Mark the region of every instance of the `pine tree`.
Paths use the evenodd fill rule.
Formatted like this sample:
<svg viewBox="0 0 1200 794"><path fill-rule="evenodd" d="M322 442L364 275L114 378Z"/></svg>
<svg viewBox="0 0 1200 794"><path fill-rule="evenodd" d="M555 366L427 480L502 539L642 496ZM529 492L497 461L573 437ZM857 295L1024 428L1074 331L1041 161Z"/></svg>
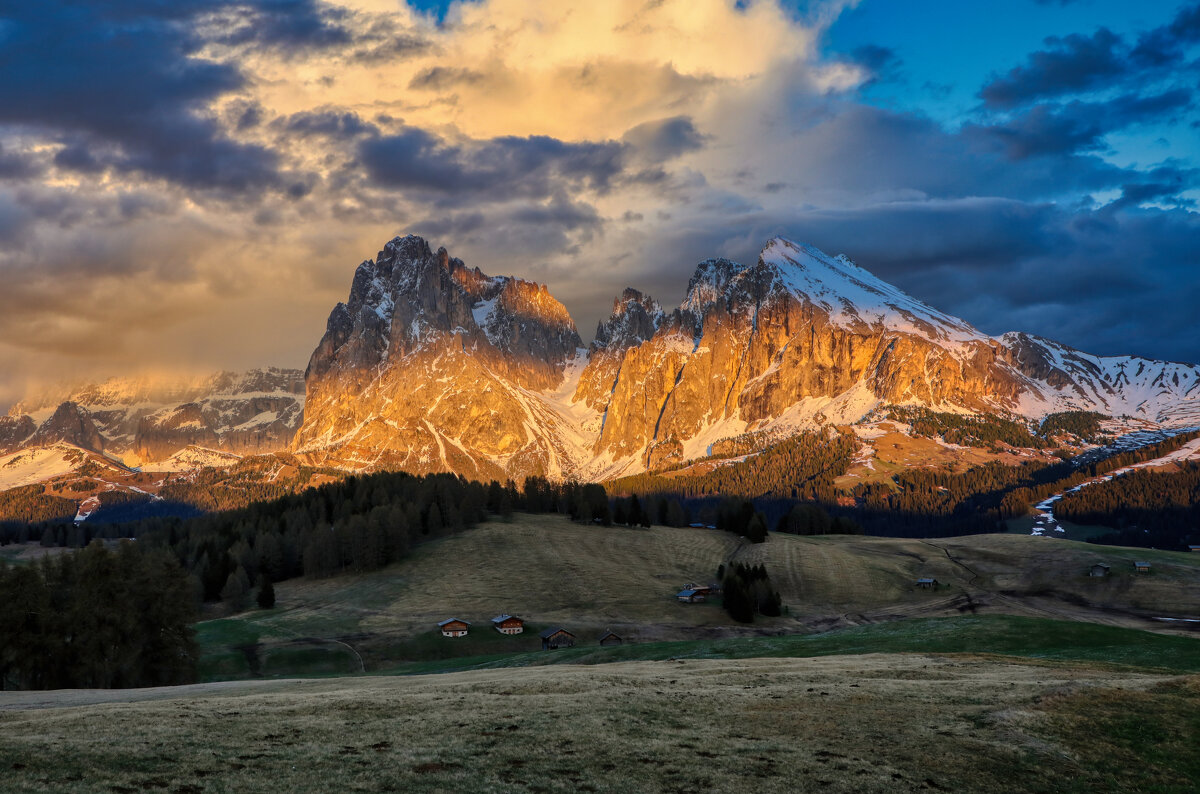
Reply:
<svg viewBox="0 0 1200 794"><path fill-rule="evenodd" d="M270 609L274 607L276 601L274 589L270 577L265 574L261 576L261 582L257 598L258 606L263 609Z"/></svg>
<svg viewBox="0 0 1200 794"><path fill-rule="evenodd" d="M222 600L230 606L233 611L240 611L245 608L248 591L248 581L244 571L240 569L230 573L220 594Z"/></svg>

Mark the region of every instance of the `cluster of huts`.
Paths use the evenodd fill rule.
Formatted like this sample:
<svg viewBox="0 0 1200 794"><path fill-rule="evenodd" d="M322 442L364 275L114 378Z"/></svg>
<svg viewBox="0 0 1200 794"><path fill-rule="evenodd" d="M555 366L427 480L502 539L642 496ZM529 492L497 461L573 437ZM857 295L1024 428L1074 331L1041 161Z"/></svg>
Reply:
<svg viewBox="0 0 1200 794"><path fill-rule="evenodd" d="M1105 577L1110 575L1112 569L1109 564L1096 562L1088 570L1088 577ZM922 589L937 589L941 585L936 578L924 577L915 580L915 586ZM1151 563L1146 561L1135 561L1133 565L1135 574L1149 574L1151 570Z"/></svg>
<svg viewBox="0 0 1200 794"><path fill-rule="evenodd" d="M566 647L574 647L577 636L563 627L552 627L540 633L540 637L543 651ZM507 635L516 635L524 632L524 620L518 616L503 614L490 619L491 624L497 632ZM467 636L472 624L468 621L456 618L450 618L437 623L443 637L454 638ZM609 629L600 637L599 644L604 647L623 644L623 639Z"/></svg>
<svg viewBox="0 0 1200 794"><path fill-rule="evenodd" d="M1109 575L1111 571L1111 566L1104 563L1094 563L1088 570L1089 577L1105 577ZM1135 561L1133 564L1135 573L1143 574L1147 574L1151 572L1151 563L1144 561Z"/></svg>
<svg viewBox="0 0 1200 794"><path fill-rule="evenodd" d="M699 603L704 601L709 596L721 593L721 586L717 583L711 583L707 585L703 585L695 583L685 583L676 596L678 601L685 603Z"/></svg>

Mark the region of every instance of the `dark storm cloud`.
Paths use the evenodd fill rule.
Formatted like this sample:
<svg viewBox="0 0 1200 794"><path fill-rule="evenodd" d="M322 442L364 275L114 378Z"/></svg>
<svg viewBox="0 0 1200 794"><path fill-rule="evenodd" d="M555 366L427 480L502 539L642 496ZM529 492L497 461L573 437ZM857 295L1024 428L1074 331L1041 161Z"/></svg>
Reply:
<svg viewBox="0 0 1200 794"><path fill-rule="evenodd" d="M1025 64L1014 67L1002 76L996 76L981 88L979 95L986 107L995 110L1011 110L1039 101L1120 87L1132 92L1142 90L1148 80L1186 78L1191 73L1191 85L1195 83L1196 66L1185 62L1185 48L1200 39L1200 3L1189 3L1183 7L1170 23L1142 33L1133 45L1104 27L1089 35L1077 34L1045 39L1046 48L1029 54Z"/></svg>
<svg viewBox="0 0 1200 794"><path fill-rule="evenodd" d="M348 111L324 110L325 111L300 112L275 121L272 126L293 135L310 136L324 136L344 140L364 135L377 133L378 129L372 124L361 119L356 113Z"/></svg>
<svg viewBox="0 0 1200 794"><path fill-rule="evenodd" d="M1152 178L1146 181L1124 185L1121 197L1113 203L1114 207L1138 206L1150 202L1160 202L1181 207L1196 207L1196 200L1183 198L1178 195L1190 186L1194 186L1198 183L1196 170L1169 174L1161 174L1165 169L1159 169L1157 176L1166 176L1167 178L1160 181Z"/></svg>
<svg viewBox="0 0 1200 794"><path fill-rule="evenodd" d="M820 121L795 129L788 161L756 176L775 182L785 181L803 187L817 202L837 206L828 196L856 196L858 201L877 194L910 194L917 192L930 200L987 195L1033 200L1112 188L1132 179L1128 171L1093 157L1060 151L1057 156L1026 159L1013 163L1003 132L989 125L967 125L957 132L949 131L924 116L857 104L824 107Z"/></svg>
<svg viewBox="0 0 1200 794"><path fill-rule="evenodd" d="M1121 51L1121 38L1104 28L1089 36L1074 34L1064 37L1052 37L1045 40L1049 48L1029 54L1027 65L1014 67L1004 76L995 78L981 89L980 96L990 108L1012 108L1035 100L1095 89L1105 81L1126 71L1127 63Z"/></svg>
<svg viewBox="0 0 1200 794"><path fill-rule="evenodd" d="M262 147L240 143L227 137L214 119L204 116L203 109L212 99L243 86L243 77L235 66L190 58L201 43L189 27L194 16L221 4L196 0L125 0L102 4L41 0L35 3L11 3L0 12L0 124L71 138L70 151L58 165L94 170L102 163L120 171L137 171L190 187L239 193L277 183L278 155Z"/></svg>
<svg viewBox="0 0 1200 794"><path fill-rule="evenodd" d="M605 222L591 205L559 195L542 202L520 202L490 207L486 210L457 213L442 213L412 224L411 230L429 239L445 240L453 255L489 270L489 262L495 263L498 254L508 254L522 262L522 266L512 272L521 277L561 283L559 274L531 264L530 260L545 256L557 256L579 251L581 246L593 240ZM510 270L491 266L490 273L496 275Z"/></svg>
<svg viewBox="0 0 1200 794"><path fill-rule="evenodd" d="M40 175L44 170L44 166L33 157L18 153L5 150L2 142L0 142L0 181L12 179L26 179Z"/></svg>
<svg viewBox="0 0 1200 794"><path fill-rule="evenodd" d="M684 153L702 148L706 139L696 128L690 118L682 116L643 123L632 128L621 137L623 141L633 147L646 160L657 163L672 159Z"/></svg>
<svg viewBox="0 0 1200 794"><path fill-rule="evenodd" d="M370 178L376 185L392 188L410 188L453 196L458 201L548 197L567 187L585 187L605 191L623 168L624 147L616 143L568 143L548 136L504 137L459 143L448 142L422 129L407 128L396 134L369 138L359 145L359 157Z"/></svg>
<svg viewBox="0 0 1200 794"><path fill-rule="evenodd" d="M283 53L298 56L308 50L344 46L354 41L354 36L344 24L348 16L345 10L326 6L314 0L257 0L247 3L230 3L230 12L233 17L233 27L214 39L224 44L239 45L249 44L277 49Z"/></svg>
<svg viewBox="0 0 1200 794"><path fill-rule="evenodd" d="M409 89L418 90L443 91L459 85L477 83L484 79L484 75L474 70L449 67L435 66L421 71L412 78L408 84Z"/></svg>
<svg viewBox="0 0 1200 794"><path fill-rule="evenodd" d="M1042 104L1013 116L1010 120L988 126L971 126L972 131L991 136L1002 142L1011 157L1018 159L1041 155L1056 155L1099 150L1105 148L1104 137L1109 133L1139 124L1172 120L1191 107L1192 91L1183 87L1148 96L1127 94L1102 102L1075 101L1063 104Z"/></svg>
<svg viewBox="0 0 1200 794"><path fill-rule="evenodd" d="M868 73L859 88L866 88L887 81L897 79L902 62L898 54L891 48L873 44L865 44L842 56L846 62L860 67Z"/></svg>
<svg viewBox="0 0 1200 794"><path fill-rule="evenodd" d="M1134 62L1142 65L1162 67L1182 60L1184 47L1200 40L1200 2L1182 8L1170 24L1152 30L1140 36L1136 45L1131 52L1131 58Z"/></svg>

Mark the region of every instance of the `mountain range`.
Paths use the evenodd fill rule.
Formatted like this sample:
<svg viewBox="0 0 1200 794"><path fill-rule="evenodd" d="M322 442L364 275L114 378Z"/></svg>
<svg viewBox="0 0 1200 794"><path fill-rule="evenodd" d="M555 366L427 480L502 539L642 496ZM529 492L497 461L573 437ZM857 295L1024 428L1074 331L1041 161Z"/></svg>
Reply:
<svg viewBox="0 0 1200 794"><path fill-rule="evenodd" d="M0 456L30 447L44 447L62 443L120 458L127 465L162 463L187 447L201 447L240 455L279 451L288 446L301 422L304 404L304 373L294 369L265 368L238 373L220 372L198 378L112 378L100 383L45 390L14 405L6 416L0 417Z"/></svg>
<svg viewBox="0 0 1200 794"><path fill-rule="evenodd" d="M1200 424L1200 367L1128 356L1104 357L1086 354L1042 337L1016 332L994 337L917 300L843 257L780 238L770 239L752 265L714 258L698 264L681 305L668 309L633 288L618 295L590 345L585 346L566 308L541 285L514 277L490 276L412 235L395 239L356 269L348 300L335 306L305 372L306 410L290 449L308 463L349 469L400 468L416 472L449 471L484 480L538 475L596 480L656 469L733 450L760 449L803 430L858 423L890 405L918 405L952 413L991 413L1036 420L1055 412L1081 410L1132 418L1163 427Z"/></svg>

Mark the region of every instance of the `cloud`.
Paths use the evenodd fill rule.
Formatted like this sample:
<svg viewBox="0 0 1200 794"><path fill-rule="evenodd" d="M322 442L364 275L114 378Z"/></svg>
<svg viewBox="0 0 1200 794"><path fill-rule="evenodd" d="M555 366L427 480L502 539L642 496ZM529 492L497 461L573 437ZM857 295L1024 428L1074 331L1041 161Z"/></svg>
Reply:
<svg viewBox="0 0 1200 794"><path fill-rule="evenodd" d="M658 163L673 159L684 153L702 148L705 138L696 128L692 119L684 116L648 122L633 127L622 136L622 140L634 148L641 157L653 163Z"/></svg>
<svg viewBox="0 0 1200 794"><path fill-rule="evenodd" d="M980 96L990 108L1012 108L1040 99L1089 90L1101 86L1106 79L1123 73L1126 68L1125 57L1119 52L1120 38L1104 27L1089 36L1074 34L1064 37L1052 37L1045 40L1049 48L1029 54L1027 65L1014 67L1005 76L995 78L980 90Z"/></svg>
<svg viewBox="0 0 1200 794"><path fill-rule="evenodd" d="M485 272L542 280L588 330L627 284L676 301L697 261L715 255L751 260L768 237L779 233L849 254L870 270L993 333L1020 327L1089 349L1197 358L1184 264L1194 261L1196 167L1186 156L1140 165L1108 157L1115 134L1193 121L1195 3L1140 36L1087 31L1050 40L988 80L981 104L947 125L895 101L877 108L861 89L902 69L895 51L872 45L833 60L822 55L821 35L842 4L817 3L804 18L773 0L736 4L720 0L488 0L451 4L440 17L392 0L119 0L102 4L49 0L4 6L0 20L0 372L92 371L107 374L186 361L199 368L274 364L304 366L333 303L344 298L354 266L396 233L419 232Z"/></svg>
<svg viewBox="0 0 1200 794"><path fill-rule="evenodd" d="M184 0L176 4L131 0L104 4L82 4L56 0L9 5L0 14L3 21L4 79L0 80L0 124L70 137L69 152L57 161L60 168L94 172L103 166L146 174L193 188L240 192L273 184L279 180L277 155L266 148L233 140L203 108L214 99L244 86L244 77L236 66L194 58L199 42L185 23L209 4Z"/></svg>
<svg viewBox="0 0 1200 794"><path fill-rule="evenodd" d="M1011 158L1018 159L1042 155L1060 155L1103 149L1107 134L1132 126L1172 119L1191 107L1192 91L1185 88L1177 88L1151 95L1126 94L1101 102L1076 101L1057 105L1038 105L1001 123L971 128L1003 142Z"/></svg>
<svg viewBox="0 0 1200 794"><path fill-rule="evenodd" d="M380 136L363 141L359 147L359 155L370 177L376 184L396 188L409 188L445 194L457 193L464 202L517 196L539 198L550 195L565 186L581 185L590 189L605 190L622 168L623 147L616 143L569 143L547 136L514 137L509 136L480 141L449 142L418 128L407 128L396 134Z"/></svg>

